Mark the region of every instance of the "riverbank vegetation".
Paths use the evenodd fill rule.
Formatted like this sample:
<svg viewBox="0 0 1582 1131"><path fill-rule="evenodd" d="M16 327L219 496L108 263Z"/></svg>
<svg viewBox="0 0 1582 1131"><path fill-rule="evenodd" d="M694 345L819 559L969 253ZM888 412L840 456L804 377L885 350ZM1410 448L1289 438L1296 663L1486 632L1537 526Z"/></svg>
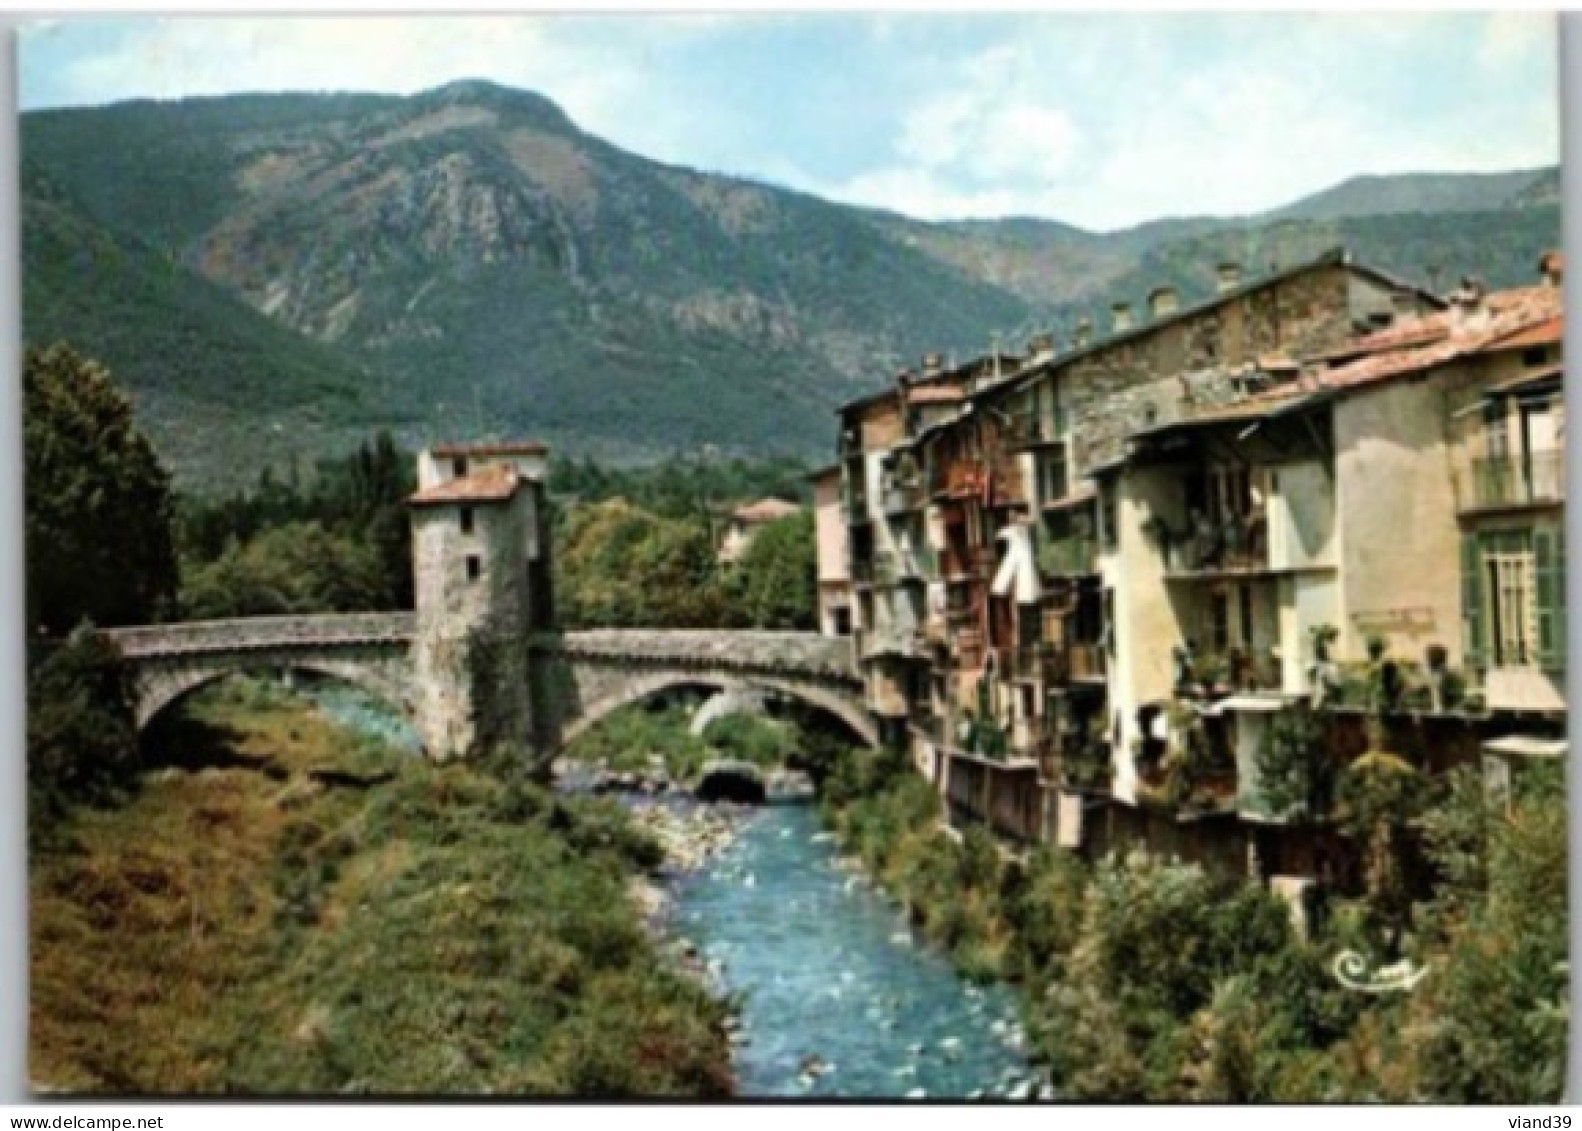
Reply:
<svg viewBox="0 0 1582 1131"><path fill-rule="evenodd" d="M679 702L659 707L639 703L619 709L569 743L563 756L570 761L616 774L651 775L661 771L671 783L690 787L709 759L738 759L769 769L795 762L800 745L797 731L781 721L746 713L727 715L711 721L700 736L690 732L697 702L689 704Z"/></svg>
<svg viewBox="0 0 1582 1131"><path fill-rule="evenodd" d="M259 682L235 681L203 694L152 742L148 755L159 766L122 805L74 811L32 866L32 1078L51 1087L112 1092L432 1092L623 1096L722 1096L731 1086L723 1009L699 984L665 968L625 893L632 872L658 866L660 849L609 802L567 798L463 766L436 767L345 731L302 701Z"/></svg>
<svg viewBox="0 0 1582 1131"><path fill-rule="evenodd" d="M1298 938L1284 903L1259 887L1211 877L1199 868L1134 857L1087 863L1044 847L1019 858L1002 853L989 833L974 827L959 836L943 828L938 795L896 752L851 751L825 777L822 805L843 842L908 910L925 935L945 950L966 976L1009 979L1020 986L1029 1038L1062 1097L1087 1101L1321 1102L1355 1100L1516 1103L1558 1100L1565 1071L1567 977L1565 806L1558 769L1540 769L1522 780L1508 808L1490 803L1480 779L1468 770L1451 774L1422 818L1426 850L1438 876L1431 897L1412 906L1401 952L1429 972L1412 991L1373 996L1342 987L1333 966L1341 952L1377 953L1366 906L1337 906L1313 939Z"/></svg>

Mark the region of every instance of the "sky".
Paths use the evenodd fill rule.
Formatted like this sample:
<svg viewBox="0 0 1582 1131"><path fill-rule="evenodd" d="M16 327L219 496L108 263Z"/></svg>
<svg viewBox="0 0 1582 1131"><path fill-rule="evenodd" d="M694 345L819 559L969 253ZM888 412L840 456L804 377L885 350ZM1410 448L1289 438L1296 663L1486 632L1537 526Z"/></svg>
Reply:
<svg viewBox="0 0 1582 1131"><path fill-rule="evenodd" d="M1556 27L1553 15L1520 13L1142 14L815 13L777 16L746 12L690 15L284 18L199 17L43 20L22 33L19 98L23 109L240 92L345 90L411 93L467 77L538 91L560 104L582 129L648 157L931 219L1037 216L1106 231L1169 215L1241 215L1273 208L1361 173L1504 170L1559 161Z"/></svg>

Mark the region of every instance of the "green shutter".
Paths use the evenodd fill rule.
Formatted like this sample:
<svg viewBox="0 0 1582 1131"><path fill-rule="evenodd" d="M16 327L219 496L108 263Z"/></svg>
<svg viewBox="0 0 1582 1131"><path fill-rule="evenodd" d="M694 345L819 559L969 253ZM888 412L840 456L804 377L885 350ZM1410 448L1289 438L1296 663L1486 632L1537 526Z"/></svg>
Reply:
<svg viewBox="0 0 1582 1131"><path fill-rule="evenodd" d="M1537 599L1538 658L1540 667L1545 671L1556 672L1564 670L1566 645L1564 535L1563 526L1537 526L1533 533Z"/></svg>
<svg viewBox="0 0 1582 1131"><path fill-rule="evenodd" d="M1465 666L1470 669L1482 669L1485 665L1485 652L1484 617L1482 595L1482 555L1477 534L1465 534L1462 538L1461 555Z"/></svg>

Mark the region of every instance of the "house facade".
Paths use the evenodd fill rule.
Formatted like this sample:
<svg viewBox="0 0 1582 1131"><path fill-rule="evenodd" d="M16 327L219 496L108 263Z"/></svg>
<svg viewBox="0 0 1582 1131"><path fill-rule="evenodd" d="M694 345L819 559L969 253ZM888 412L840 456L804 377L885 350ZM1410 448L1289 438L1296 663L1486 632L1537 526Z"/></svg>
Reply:
<svg viewBox="0 0 1582 1131"><path fill-rule="evenodd" d="M1037 339L1022 357L1000 356L915 377L842 410L841 461L859 649L871 707L944 794L954 820L986 823L1006 839L1095 850L1130 843L1216 861L1227 868L1318 870L1272 844L1256 794L1256 751L1265 728L1286 706L1345 691L1334 679L1382 652L1423 674L1435 708L1492 717L1518 710L1552 722L1563 715L1563 571L1558 273L1531 287L1488 295L1470 284L1445 301L1335 254L1251 281L1226 264L1215 297L1184 310L1168 287L1154 291L1141 321L1120 306L1104 339L1082 324L1069 344ZM1180 771L1186 743L1206 751L1187 782Z"/></svg>

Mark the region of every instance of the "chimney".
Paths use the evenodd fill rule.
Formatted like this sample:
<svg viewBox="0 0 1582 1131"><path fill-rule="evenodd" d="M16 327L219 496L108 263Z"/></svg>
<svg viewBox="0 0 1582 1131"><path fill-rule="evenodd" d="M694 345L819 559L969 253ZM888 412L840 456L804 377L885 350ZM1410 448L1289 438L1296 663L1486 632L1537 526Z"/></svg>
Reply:
<svg viewBox="0 0 1582 1131"><path fill-rule="evenodd" d="M1240 263L1233 261L1223 261L1217 267L1217 293L1223 294L1240 287L1242 279L1242 269Z"/></svg>
<svg viewBox="0 0 1582 1131"><path fill-rule="evenodd" d="M1054 356L1056 349L1056 338L1053 332L1046 331L1035 335L1029 339L1027 345L1028 363L1035 363Z"/></svg>
<svg viewBox="0 0 1582 1131"><path fill-rule="evenodd" d="M1552 287L1563 287L1564 255L1559 251L1550 251L1544 255L1540 261L1539 268L1546 284Z"/></svg>
<svg viewBox="0 0 1582 1131"><path fill-rule="evenodd" d="M1126 332L1132 328L1132 314L1130 304L1122 302L1112 305L1113 333L1120 333Z"/></svg>
<svg viewBox="0 0 1582 1131"><path fill-rule="evenodd" d="M1160 286L1152 291L1147 298L1150 314L1153 319L1160 319L1176 313L1179 308L1178 294L1174 288L1169 286Z"/></svg>
<svg viewBox="0 0 1582 1131"><path fill-rule="evenodd" d="M1449 295L1452 337L1481 333L1487 329L1491 320L1491 312L1484 301L1485 289L1481 281L1472 275L1463 278L1461 286Z"/></svg>
<svg viewBox="0 0 1582 1131"><path fill-rule="evenodd" d="M912 372L908 369L901 369L896 375L896 385L903 391L907 390L911 385L914 379Z"/></svg>
<svg viewBox="0 0 1582 1131"><path fill-rule="evenodd" d="M1084 315L1077 323L1073 335L1073 343L1075 348L1080 349L1085 348L1091 343L1092 333L1092 320Z"/></svg>
<svg viewBox="0 0 1582 1131"><path fill-rule="evenodd" d="M922 363L922 370L924 378L935 376L943 371L943 356L935 351L924 355Z"/></svg>

